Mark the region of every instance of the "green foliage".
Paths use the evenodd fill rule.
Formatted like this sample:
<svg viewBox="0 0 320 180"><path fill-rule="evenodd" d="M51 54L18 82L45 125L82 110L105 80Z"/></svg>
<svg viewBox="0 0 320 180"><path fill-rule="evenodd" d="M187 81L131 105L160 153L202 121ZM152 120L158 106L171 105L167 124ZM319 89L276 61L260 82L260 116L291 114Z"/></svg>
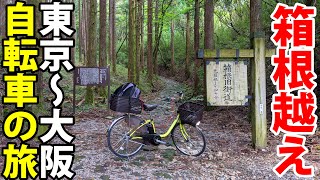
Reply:
<svg viewBox="0 0 320 180"><path fill-rule="evenodd" d="M249 31L250 25L249 4L248 0L243 1L235 0L228 0L224 1L217 1L215 8L215 17L214 21L215 21L214 27L215 35L215 44L216 48L233 48L231 49L240 48L249 48L249 44L250 40L249 37L250 33Z"/></svg>
<svg viewBox="0 0 320 180"><path fill-rule="evenodd" d="M128 70L124 65L118 64L117 67L117 73L115 76L111 76L111 88L110 86L111 93L115 91L116 89L117 88L124 83L126 83L127 82ZM145 82L149 82L147 80L147 73L145 72L141 72L140 76L141 80L140 78L139 89L143 92L141 93L146 93L151 92L152 88L150 84Z"/></svg>
<svg viewBox="0 0 320 180"><path fill-rule="evenodd" d="M160 44L158 56L158 65L170 69L171 54L170 41L170 24L173 19L175 23L175 62L177 67L181 69L184 68L185 58L185 35L186 13L190 11L191 23L190 25L191 29L191 60L190 58L191 65L190 69L193 69L193 58L195 54L193 50L193 26L194 4L194 0L176 1L178 0L158 0L159 4L159 18L158 23L163 22L162 35L160 40ZM249 9L250 0L216 0L214 15L214 38L215 48L240 48L250 48L250 7ZM117 1L116 6L116 29L117 37L116 41L117 61L118 74L111 79L112 83L111 89L114 90L122 83L127 81L128 51L128 46L126 38L128 31L128 0L124 1ZM267 48L272 48L273 44L269 39L272 34L271 29L271 20L270 16L276 6L277 1L262 1L262 23L263 29L266 33L266 42ZM203 9L204 1L200 0L200 48L203 48L203 38L204 34L203 29L204 25L203 23L204 11ZM148 48L146 43L147 37L147 5L145 0L144 9L144 34L145 62L146 60L146 52ZM143 91L150 91L152 88L148 85L145 71L141 71L141 77L139 85ZM79 25L78 8L75 9L76 25ZM202 81L204 74L202 66L198 73ZM304 3L304 0L297 0L295 1L289 1L289 5L293 5L297 2ZM318 44L320 38L316 38L316 52ZM318 53L315 53L316 63L319 58ZM282 3L286 3L286 0L278 0ZM79 0L75 0L76 8ZM316 33L320 29L316 25ZM317 23L320 16L316 16ZM76 59L78 59L78 53L76 53ZM201 81L199 86L203 87ZM152 22L156 23L155 18Z"/></svg>

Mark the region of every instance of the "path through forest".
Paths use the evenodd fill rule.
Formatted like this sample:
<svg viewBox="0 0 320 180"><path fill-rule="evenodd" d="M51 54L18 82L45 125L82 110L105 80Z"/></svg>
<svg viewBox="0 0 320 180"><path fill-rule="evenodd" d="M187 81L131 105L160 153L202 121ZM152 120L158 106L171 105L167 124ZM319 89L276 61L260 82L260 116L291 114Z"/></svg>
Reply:
<svg viewBox="0 0 320 180"><path fill-rule="evenodd" d="M188 157L181 154L172 147L166 147L160 146L156 151L141 151L136 156L131 159L120 159L111 153L107 147L106 131L112 120L107 111L100 108L96 108L89 112L76 114L76 124L68 128L69 131L76 136L75 142L76 150L73 169L77 174L75 178L79 180L100 179L205 179L278 179L272 171L272 169L281 159L276 157L276 145L281 144L281 137L276 137L269 135L268 146L266 149L257 151L252 148L251 143L251 127L247 119L247 110L245 107L231 108L215 108L213 111L204 113L203 121L200 126L206 136L207 144L207 148L204 154L199 157ZM163 98L173 95L177 91L184 91L184 85L168 79L162 78L166 87L159 93L147 97L143 97L145 101L165 105L169 105L167 101L163 101ZM317 177L319 177L320 160L319 156L320 152L319 149L313 151L306 156L308 165L313 164L316 168ZM170 119L170 112L157 109L154 114L161 129L170 123L165 119ZM283 179L298 179L290 172L285 175ZM313 143L320 144L319 136L319 131L318 136L314 135ZM1 148L5 145L5 140L1 134ZM0 157L0 167L2 167L3 159L4 158Z"/></svg>
<svg viewBox="0 0 320 180"><path fill-rule="evenodd" d="M184 179L278 179L272 171L272 169L281 159L276 157L276 145L279 144L281 139L270 136L267 148L261 151L254 150L251 145L251 128L246 116L247 112L246 108L235 108L217 108L210 112L205 112L203 120L200 126L202 128L207 140L207 148L204 154L199 157L188 157L183 155L176 151L173 147L165 148L161 146L158 150L149 152L145 151L141 151L138 155L128 160L120 159L111 154L106 145L106 130L112 120L107 117L103 116L104 112L97 109L88 114L81 114L76 123L70 130L77 135L76 144L76 152L74 169L77 174L77 179L175 179L179 178ZM155 97L145 97L151 99L149 102L169 105L165 102L161 99L172 95L177 91L184 91L184 85L169 79L162 78L165 84L165 88ZM154 117L162 117L158 123L162 124L160 128L169 124L164 120L170 118L170 113L157 109ZM319 177L320 158L307 161L317 167L317 176ZM283 177L286 179L298 179L292 173L288 173Z"/></svg>

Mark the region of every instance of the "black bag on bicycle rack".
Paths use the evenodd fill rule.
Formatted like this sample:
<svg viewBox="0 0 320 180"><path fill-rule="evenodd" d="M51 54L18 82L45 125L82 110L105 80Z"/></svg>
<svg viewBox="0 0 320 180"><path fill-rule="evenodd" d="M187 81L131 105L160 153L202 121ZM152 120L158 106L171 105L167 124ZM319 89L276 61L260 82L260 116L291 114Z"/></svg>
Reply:
<svg viewBox="0 0 320 180"><path fill-rule="evenodd" d="M141 100L139 99L141 92L139 88L133 83L125 83L116 89L114 93L111 95L109 103L110 103L110 109L117 112L129 113L140 114L142 110L142 106L143 104Z"/></svg>

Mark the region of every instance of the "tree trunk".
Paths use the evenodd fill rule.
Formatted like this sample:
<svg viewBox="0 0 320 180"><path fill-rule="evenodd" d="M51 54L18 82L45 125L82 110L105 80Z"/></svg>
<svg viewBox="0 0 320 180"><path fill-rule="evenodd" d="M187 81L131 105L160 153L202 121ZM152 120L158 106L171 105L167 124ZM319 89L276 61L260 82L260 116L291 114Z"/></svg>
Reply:
<svg viewBox="0 0 320 180"><path fill-rule="evenodd" d="M128 25L129 23L128 12L129 11L125 10L126 16L125 20L126 18L126 28L125 26L126 33L125 33L127 37L126 37L125 41L126 39L126 47L130 46L129 45L128 42L129 42L128 38L129 40L128 35L128 28L129 30Z"/></svg>
<svg viewBox="0 0 320 180"><path fill-rule="evenodd" d="M174 20L171 20L171 71L173 76L175 72L175 64L174 49Z"/></svg>
<svg viewBox="0 0 320 180"><path fill-rule="evenodd" d="M82 45L81 48L82 55L81 56L82 61L83 59L83 64L87 64L88 63L87 61L88 43L87 39L88 33L88 2L90 2L90 0L82 0L82 20L80 21L81 27L81 40L80 40Z"/></svg>
<svg viewBox="0 0 320 180"><path fill-rule="evenodd" d="M205 0L205 9L204 26L204 32L205 30L204 39L204 48L207 49L214 49L214 41L213 43L214 31L213 17L214 9L214 1L212 0Z"/></svg>
<svg viewBox="0 0 320 180"><path fill-rule="evenodd" d="M107 34L106 27L106 0L100 0L100 27L99 32L100 30L100 35L99 42L100 40L99 47L99 66L102 67L106 67L107 62L106 53L106 48L107 44L106 39L106 32Z"/></svg>
<svg viewBox="0 0 320 180"><path fill-rule="evenodd" d="M112 73L115 74L116 74L116 45L115 38L116 34L115 29L115 0L109 0L109 58L112 63Z"/></svg>
<svg viewBox="0 0 320 180"><path fill-rule="evenodd" d="M82 59L82 37L83 39L82 34L82 25L81 27L82 23L80 22L79 21L78 27L77 34L78 34L77 38L78 42L78 52L79 62L81 65ZM82 11L81 6L82 8L81 4L81 0L78 0L78 16L79 20L82 18L81 11Z"/></svg>
<svg viewBox="0 0 320 180"><path fill-rule="evenodd" d="M160 10L161 15L160 16L162 18L159 18L159 12L158 11L158 16L157 29L156 27L157 31L158 31L156 36L155 37L155 43L154 54L156 54L158 60L158 55L160 43L160 38L161 40L164 24L164 16L171 5L173 1L174 0L171 0L167 2L163 1L162 2L162 3L160 7L161 7L161 12ZM166 4L166 6L163 5ZM158 68L158 63L157 66Z"/></svg>
<svg viewBox="0 0 320 180"><path fill-rule="evenodd" d="M250 46L252 49L254 45L253 41L254 33L261 31L261 25L260 21L261 13L261 0L250 0L250 32L251 38L250 42ZM252 94L254 90L253 91L252 83L249 83L249 93ZM249 72L253 72L254 68L253 70L254 66L251 64L250 63L250 67L251 71ZM254 77L251 77L252 81ZM254 60L252 59L251 59L252 61Z"/></svg>
<svg viewBox="0 0 320 180"><path fill-rule="evenodd" d="M141 0L137 0L135 8L136 22L136 54L136 67L135 71L136 75L136 80L134 81L138 84L139 84L140 74L140 45L141 41L140 40L141 32L140 27L141 27L140 23L141 23L140 13L141 9L140 8Z"/></svg>
<svg viewBox="0 0 320 180"><path fill-rule="evenodd" d="M73 64L75 65L75 47L76 47L74 43L74 48L71 48L71 59L70 59ZM76 15L75 17L75 12L70 12L72 13L71 17L72 15L72 28L76 30L76 25L75 21ZM77 36L75 32L72 37L72 39L77 39L76 35ZM69 2L74 4L75 2L75 0L69 0ZM40 20L39 22L41 22Z"/></svg>
<svg viewBox="0 0 320 180"><path fill-rule="evenodd" d="M153 63L154 69L153 67L154 73L154 74L158 74L158 52L159 40L158 35L159 37L159 0L155 0L155 24L154 22L155 26L155 45L153 53Z"/></svg>
<svg viewBox="0 0 320 180"><path fill-rule="evenodd" d="M147 54L147 65L148 79L149 83L151 83L152 85L153 73L152 56L152 38L153 34L152 23L152 0L148 0L148 34L147 39L148 43Z"/></svg>
<svg viewBox="0 0 320 180"><path fill-rule="evenodd" d="M195 58L194 75L194 94L196 94L196 96L199 92L198 88L199 82L199 77L198 72L200 64L200 60L197 57L197 52L199 48L200 44L200 40L199 23L199 10L200 12L199 4L199 0L195 0L195 6L194 23L194 46Z"/></svg>
<svg viewBox="0 0 320 180"><path fill-rule="evenodd" d="M191 13L187 12L186 17L187 18L186 25L186 63L185 70L186 78L188 79L190 76L190 62L189 64L190 58L190 14Z"/></svg>
<svg viewBox="0 0 320 180"><path fill-rule="evenodd" d="M260 21L262 18L261 11L261 0L250 0L250 32L252 33L256 32L260 32L262 29L261 23Z"/></svg>
<svg viewBox="0 0 320 180"><path fill-rule="evenodd" d="M99 11L100 17L100 30L99 28L100 33L99 42L100 40L99 47L99 67L106 68L107 64L107 57L106 50L107 46L106 37L107 32L106 31L106 0L100 0L99 7L100 5L100 13ZM101 87L100 90L100 94L102 97L106 97L107 93L106 91L106 87Z"/></svg>
<svg viewBox="0 0 320 180"><path fill-rule="evenodd" d="M141 39L140 45L141 43L140 50L140 70L142 70L143 72L145 63L144 60L144 0L141 0L140 7L140 11L139 9L141 21L140 25L142 26L140 28L141 32L141 36L140 41Z"/></svg>
<svg viewBox="0 0 320 180"><path fill-rule="evenodd" d="M89 19L88 25L90 25L85 27L88 29L90 28L90 32L88 35L88 52L86 53L87 55L87 67L96 67L96 45L95 41L96 31L96 18L97 4L96 0L89 0L90 3L88 3L89 9L88 13L89 17L88 21ZM85 100L87 104L94 104L93 87L89 86L87 86L86 91L86 96ZM88 32L89 32L89 30L87 30Z"/></svg>
<svg viewBox="0 0 320 180"><path fill-rule="evenodd" d="M205 8L204 27L204 48L207 49L214 49L214 44L213 40L214 34L214 21L213 17L214 9L214 0L205 0ZM207 104L207 99L206 74L206 65L204 62L204 78L203 82L204 92L203 90L204 103Z"/></svg>
<svg viewBox="0 0 320 180"><path fill-rule="evenodd" d="M129 36L128 40L129 46L129 52L128 75L128 79L130 82L137 83L136 80L136 53L135 32L135 0L129 0Z"/></svg>

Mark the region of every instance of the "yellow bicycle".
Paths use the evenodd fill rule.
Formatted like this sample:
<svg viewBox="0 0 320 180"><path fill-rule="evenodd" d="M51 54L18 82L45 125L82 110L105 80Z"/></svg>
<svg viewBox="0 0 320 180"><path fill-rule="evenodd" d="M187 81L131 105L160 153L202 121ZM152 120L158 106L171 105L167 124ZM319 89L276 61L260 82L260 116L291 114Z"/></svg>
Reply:
<svg viewBox="0 0 320 180"><path fill-rule="evenodd" d="M107 141L110 151L120 158L128 158L133 156L139 152L147 143L156 146L162 144L167 145L171 145L171 144L162 140L170 135L175 146L182 154L193 156L199 156L205 151L206 145L206 140L199 126L203 113L204 105L193 102L186 102L179 106L177 115L167 130L164 134L157 134L154 119L143 119L139 116L127 113L115 119L109 127L107 134ZM158 105L143 104L144 111L151 111L157 108Z"/></svg>

